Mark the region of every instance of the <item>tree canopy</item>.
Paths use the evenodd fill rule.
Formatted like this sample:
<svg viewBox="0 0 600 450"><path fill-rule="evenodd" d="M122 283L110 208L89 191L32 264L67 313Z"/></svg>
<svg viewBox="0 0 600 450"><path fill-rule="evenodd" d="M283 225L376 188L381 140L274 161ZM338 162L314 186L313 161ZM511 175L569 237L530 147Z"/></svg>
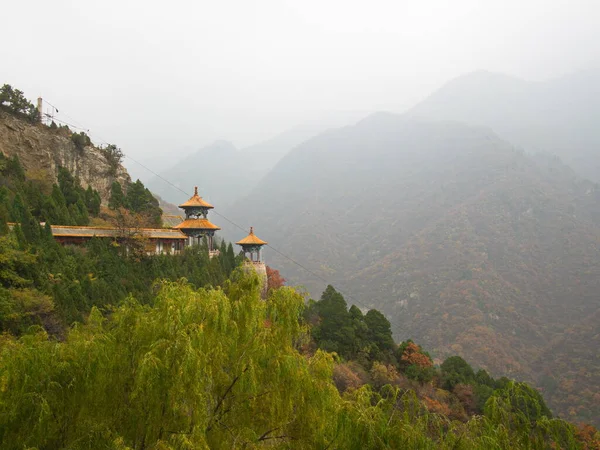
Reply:
<svg viewBox="0 0 600 450"><path fill-rule="evenodd" d="M4 84L0 89L0 108L14 115L25 119L31 122L35 122L39 121L39 114L37 109L24 95L23 91L14 88L8 84Z"/></svg>
<svg viewBox="0 0 600 450"><path fill-rule="evenodd" d="M288 448L401 449L578 448L582 443L573 425L545 415L534 395L526 386L511 383L488 400L485 414L461 422L427 410L413 392L386 384L377 390L367 385L340 395L332 381L334 359L321 349L308 356L297 351L298 343L306 339L307 328L301 320L305 299L291 288L274 289L267 301L261 300L259 279L238 269L222 289L196 289L183 281L159 283L152 307L130 298L106 316L94 308L84 323L73 326L64 342L49 339L45 332L33 328L19 339L5 335L0 340L0 446L7 449L34 448L186 449L197 448Z"/></svg>

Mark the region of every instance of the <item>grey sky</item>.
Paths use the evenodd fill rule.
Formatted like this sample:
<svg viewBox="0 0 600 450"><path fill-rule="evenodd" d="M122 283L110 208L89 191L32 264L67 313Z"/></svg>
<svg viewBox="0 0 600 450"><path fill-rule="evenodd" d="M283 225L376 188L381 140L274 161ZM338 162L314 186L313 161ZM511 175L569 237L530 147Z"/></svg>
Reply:
<svg viewBox="0 0 600 450"><path fill-rule="evenodd" d="M353 1L349 0L179 1L16 1L3 2L0 35L0 79L22 89L31 99L41 95L69 116L91 128L92 134L117 144L134 157L147 161L150 155L161 155L160 160L177 159L176 150L197 148L219 138L230 140L240 147L252 144L302 122L335 111L405 110L452 77L477 69L496 71L538 81L596 65L600 59L600 0L555 0Z"/></svg>

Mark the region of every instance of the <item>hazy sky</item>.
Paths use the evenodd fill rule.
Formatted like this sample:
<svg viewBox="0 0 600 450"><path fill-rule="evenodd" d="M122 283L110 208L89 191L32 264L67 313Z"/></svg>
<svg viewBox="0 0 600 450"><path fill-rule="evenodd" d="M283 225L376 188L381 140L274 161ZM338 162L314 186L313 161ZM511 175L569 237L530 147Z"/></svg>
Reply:
<svg viewBox="0 0 600 450"><path fill-rule="evenodd" d="M343 0L135 1L115 0L43 1L15 0L2 3L0 34L0 81L20 88L32 99L40 95L58 107L64 120L74 119L90 128L93 135L118 144L129 155L147 162L155 154L163 162L177 159L178 150L198 148L220 138L230 140L240 147L260 141L304 121L337 111L405 110L454 76L478 69L502 72L532 80L544 80L594 65L600 61L600 0L545 0L361 1Z"/></svg>

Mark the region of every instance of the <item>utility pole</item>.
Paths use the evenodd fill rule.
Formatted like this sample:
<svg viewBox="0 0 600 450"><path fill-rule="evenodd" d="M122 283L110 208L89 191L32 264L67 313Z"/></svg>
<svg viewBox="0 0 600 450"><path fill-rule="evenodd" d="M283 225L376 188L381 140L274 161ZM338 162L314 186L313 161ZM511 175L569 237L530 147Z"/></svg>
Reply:
<svg viewBox="0 0 600 450"><path fill-rule="evenodd" d="M43 120L43 101L42 97L38 97L37 102L37 108L39 120L41 123Z"/></svg>

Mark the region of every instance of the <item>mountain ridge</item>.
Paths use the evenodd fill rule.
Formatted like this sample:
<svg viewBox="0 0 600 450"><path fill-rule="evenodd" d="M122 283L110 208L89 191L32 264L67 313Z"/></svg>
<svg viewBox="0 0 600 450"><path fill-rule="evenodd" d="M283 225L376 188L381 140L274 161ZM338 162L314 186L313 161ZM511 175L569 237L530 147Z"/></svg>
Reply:
<svg viewBox="0 0 600 450"><path fill-rule="evenodd" d="M501 74L483 71L478 71L455 78L434 92L427 98L409 110L407 114L438 120L455 120L476 125L488 126L504 138L532 153L546 151L558 155L581 176L596 182L600 181L600 133L594 119L600 114L600 69L592 68L542 82L532 82Z"/></svg>

